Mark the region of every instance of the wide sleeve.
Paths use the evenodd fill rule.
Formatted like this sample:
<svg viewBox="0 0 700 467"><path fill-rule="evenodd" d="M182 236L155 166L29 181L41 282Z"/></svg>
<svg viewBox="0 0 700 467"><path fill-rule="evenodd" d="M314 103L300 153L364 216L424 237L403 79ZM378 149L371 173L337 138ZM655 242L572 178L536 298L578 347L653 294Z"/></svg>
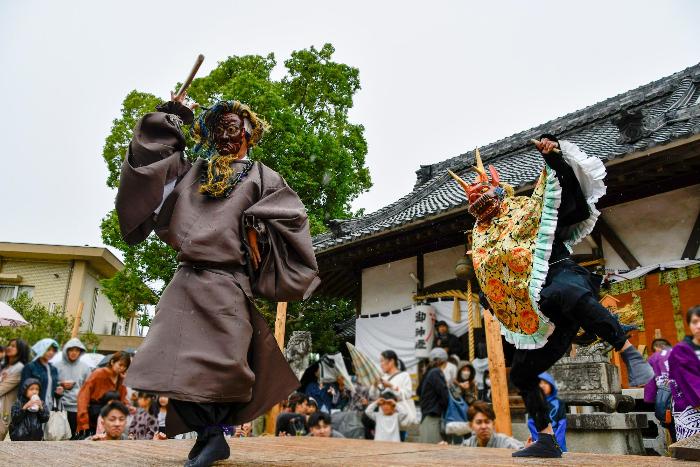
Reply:
<svg viewBox="0 0 700 467"><path fill-rule="evenodd" d="M293 301L308 298L319 284L318 269L310 235L308 218L304 206L298 196L277 173L263 166L260 172L262 191L261 198L244 212L244 225L258 230L261 246L262 263L257 272L252 291L257 295L275 301Z"/></svg>
<svg viewBox="0 0 700 467"><path fill-rule="evenodd" d="M183 123L188 124L194 119L191 110L181 104L174 102L168 102L158 108L158 112L146 114L135 126L132 139L122 166L119 187L116 199L116 207L122 236L127 243L135 244L144 240L155 227L155 214L177 181L190 169L191 165L184 157L185 139L180 128Z"/></svg>

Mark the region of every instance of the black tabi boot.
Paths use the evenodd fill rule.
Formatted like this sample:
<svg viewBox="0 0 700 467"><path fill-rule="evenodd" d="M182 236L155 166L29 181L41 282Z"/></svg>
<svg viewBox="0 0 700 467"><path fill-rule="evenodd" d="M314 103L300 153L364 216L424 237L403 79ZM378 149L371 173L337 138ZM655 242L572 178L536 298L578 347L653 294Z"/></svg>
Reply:
<svg viewBox="0 0 700 467"><path fill-rule="evenodd" d="M220 427L215 427L206 430L205 435L206 441L200 453L194 458L184 463L185 467L208 467L217 461L226 459L230 457L230 449Z"/></svg>
<svg viewBox="0 0 700 467"><path fill-rule="evenodd" d="M654 371L644 358L634 346L631 346L619 353L621 356L627 368L629 386L633 387L642 386L654 378Z"/></svg>
<svg viewBox="0 0 700 467"><path fill-rule="evenodd" d="M529 446L512 453L512 457L525 457L548 458L562 458L562 451L553 435L545 433L538 433L538 440Z"/></svg>
<svg viewBox="0 0 700 467"><path fill-rule="evenodd" d="M197 437L194 445L188 455L188 460L191 460L198 456L206 444L207 436L203 430L197 432Z"/></svg>

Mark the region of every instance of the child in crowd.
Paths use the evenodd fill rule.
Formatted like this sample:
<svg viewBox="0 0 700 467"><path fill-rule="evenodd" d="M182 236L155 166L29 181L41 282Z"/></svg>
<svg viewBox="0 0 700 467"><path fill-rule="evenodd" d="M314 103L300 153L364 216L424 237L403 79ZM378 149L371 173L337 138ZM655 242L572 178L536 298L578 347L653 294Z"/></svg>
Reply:
<svg viewBox="0 0 700 467"><path fill-rule="evenodd" d="M159 407L156 406L155 395L150 393L139 392L137 398L138 409L131 422L129 429L129 438L137 440L148 440L153 439L154 435L158 432L158 419Z"/></svg>
<svg viewBox="0 0 700 467"><path fill-rule="evenodd" d="M43 437L43 424L49 421L49 411L39 396L41 387L39 380L32 378L28 378L23 383L17 399L14 403L11 410L10 439L13 441L40 441Z"/></svg>
<svg viewBox="0 0 700 467"><path fill-rule="evenodd" d="M554 378L549 373L545 372L539 375L540 380L539 385L550 407L549 414L555 438L562 452L567 452L565 435L567 425L566 412L566 404L557 397L557 387ZM538 440L538 433L533 419L528 419L528 425L531 435L531 441L534 442Z"/></svg>
<svg viewBox="0 0 700 467"><path fill-rule="evenodd" d="M342 434L332 428L331 417L328 413L319 411L310 416L308 421L309 431L309 436L322 437L345 438Z"/></svg>
<svg viewBox="0 0 700 467"><path fill-rule="evenodd" d="M158 411L157 415L158 427L158 431L161 433L166 433L166 419L169 400L167 396L158 396Z"/></svg>
<svg viewBox="0 0 700 467"><path fill-rule="evenodd" d="M379 399L371 403L365 411L365 414L376 423L374 438L375 441L391 441L400 442L400 427L406 422L408 415L397 403L397 397L392 391L385 391ZM380 411L376 411L377 407L379 407Z"/></svg>

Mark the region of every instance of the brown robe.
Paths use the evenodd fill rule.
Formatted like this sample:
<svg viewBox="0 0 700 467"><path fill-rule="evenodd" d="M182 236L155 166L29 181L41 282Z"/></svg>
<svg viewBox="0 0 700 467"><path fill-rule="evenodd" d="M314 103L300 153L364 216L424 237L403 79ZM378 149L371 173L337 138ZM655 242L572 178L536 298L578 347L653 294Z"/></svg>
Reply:
<svg viewBox="0 0 700 467"><path fill-rule="evenodd" d="M229 423L237 424L252 420L286 397L300 385L287 363L265 321L252 304L253 293L277 302L305 299L319 283L305 208L296 194L275 171L257 162L228 198L212 199L199 193L200 177L206 162L200 158L191 165L183 156L185 142L176 113L186 122L192 117L181 105L169 103L162 112L147 113L136 126L127 156L123 164L116 206L123 238L131 245L143 241L152 231L177 251L178 261L205 267L180 266L157 304L154 320L128 371L126 384L134 389L156 393L176 399L203 403L220 402L236 403L238 407ZM247 272L244 227L244 218L262 228L262 264L253 282ZM168 412L168 434L187 431L173 410ZM164 186L175 187L164 199ZM243 167L243 162L237 161L237 170Z"/></svg>

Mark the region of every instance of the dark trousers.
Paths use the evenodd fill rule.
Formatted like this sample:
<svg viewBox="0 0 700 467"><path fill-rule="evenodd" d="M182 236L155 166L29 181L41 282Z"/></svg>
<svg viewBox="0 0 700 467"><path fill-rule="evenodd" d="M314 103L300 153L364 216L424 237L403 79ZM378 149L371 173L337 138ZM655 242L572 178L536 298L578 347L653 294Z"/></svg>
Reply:
<svg viewBox="0 0 700 467"><path fill-rule="evenodd" d="M529 417L533 419L537 431L542 431L549 423L549 406L543 393L539 387L539 374L546 371L568 351L580 327L613 345L616 350L620 350L628 338L617 319L597 301L598 285L588 272L569 259L552 267L541 293L540 310L555 324L555 328L544 347L532 350L516 349L514 353L510 375L512 383L518 388L525 403Z"/></svg>
<svg viewBox="0 0 700 467"><path fill-rule="evenodd" d="M197 431L200 435L207 429L214 430L221 429L231 417L237 405L230 403L199 403L170 399L169 402L185 424L193 431Z"/></svg>
<svg viewBox="0 0 700 467"><path fill-rule="evenodd" d="M76 434L77 426L77 412L75 412L67 411L67 417L70 428L71 429L72 439L74 439L77 433Z"/></svg>

